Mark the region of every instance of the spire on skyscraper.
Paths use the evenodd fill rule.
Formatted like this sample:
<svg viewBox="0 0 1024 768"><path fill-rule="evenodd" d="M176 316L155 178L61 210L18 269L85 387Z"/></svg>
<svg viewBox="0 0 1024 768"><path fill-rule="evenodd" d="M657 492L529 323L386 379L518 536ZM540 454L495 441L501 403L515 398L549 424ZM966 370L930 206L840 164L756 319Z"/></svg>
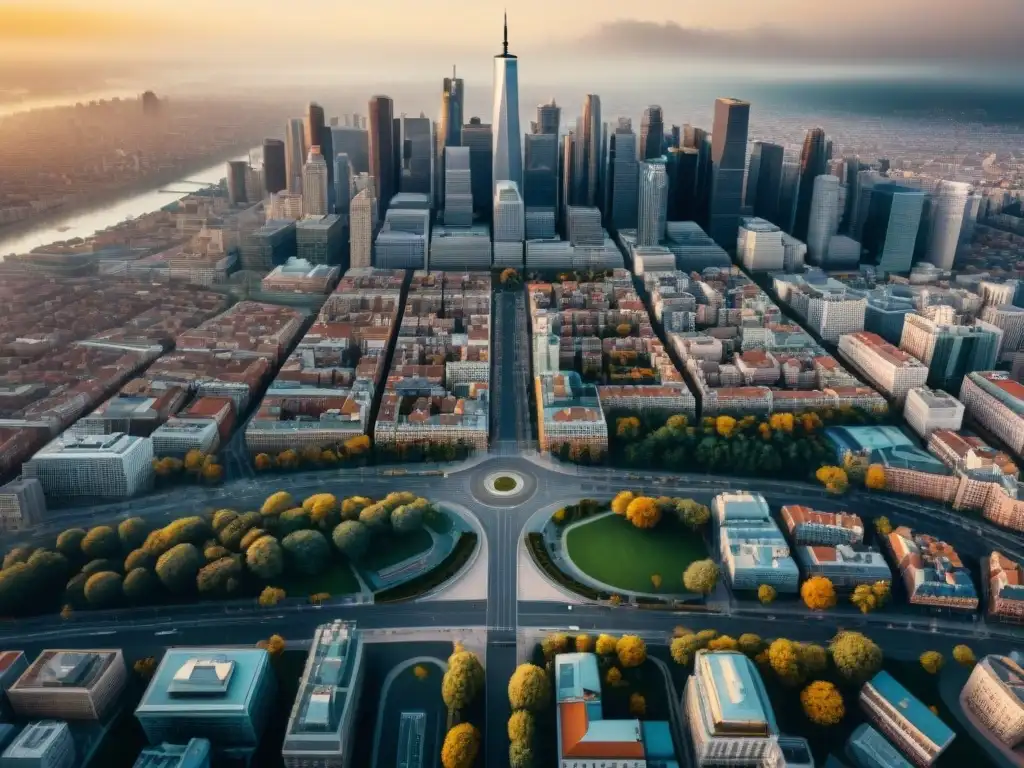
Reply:
<svg viewBox="0 0 1024 768"><path fill-rule="evenodd" d="M504 25L503 48L503 56L508 57L508 38L507 15L507 10L504 13Z"/></svg>

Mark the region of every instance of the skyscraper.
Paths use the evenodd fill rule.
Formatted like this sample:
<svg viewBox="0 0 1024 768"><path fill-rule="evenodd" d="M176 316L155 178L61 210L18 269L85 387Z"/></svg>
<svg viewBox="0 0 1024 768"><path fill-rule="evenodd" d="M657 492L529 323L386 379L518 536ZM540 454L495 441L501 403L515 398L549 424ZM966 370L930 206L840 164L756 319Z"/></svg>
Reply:
<svg viewBox="0 0 1024 768"><path fill-rule="evenodd" d="M582 115L577 122L574 166L575 170L574 181L573 205L595 207L599 204L598 195L600 173L601 139L600 98L589 93L585 98Z"/></svg>
<svg viewBox="0 0 1024 768"><path fill-rule="evenodd" d="M514 182L506 181L499 181L496 186L494 205L494 242L521 242L524 238L525 221L523 202L518 189Z"/></svg>
<svg viewBox="0 0 1024 768"><path fill-rule="evenodd" d="M523 199L527 210L536 209L550 210L554 214L557 205L558 191L558 136L553 134L528 134L524 137L525 147L524 189Z"/></svg>
<svg viewBox="0 0 1024 768"><path fill-rule="evenodd" d="M320 140L316 143L320 146L321 154L325 159L327 165L329 186L333 195L334 175L334 164L332 160L335 155L333 147L333 134L331 126L321 126L320 131Z"/></svg>
<svg viewBox="0 0 1024 768"><path fill-rule="evenodd" d="M320 146L322 131L325 125L325 117L323 107L314 102L310 102L307 108L307 113L304 122L304 139L306 151L314 145Z"/></svg>
<svg viewBox="0 0 1024 768"><path fill-rule="evenodd" d="M692 143L687 145L698 150L698 169L695 220L706 233L709 229L710 200L713 169L712 156L712 144L711 139L706 130L698 127L691 127Z"/></svg>
<svg viewBox="0 0 1024 768"><path fill-rule="evenodd" d="M832 175L820 175L814 179L814 186L808 224L807 247L807 258L813 264L827 267L827 253L830 240L836 232L834 226L838 221L839 189L839 179Z"/></svg>
<svg viewBox="0 0 1024 768"><path fill-rule="evenodd" d="M263 148L264 183L266 192L271 193L279 192L287 187L287 179L285 145L281 139L264 139Z"/></svg>
<svg viewBox="0 0 1024 768"><path fill-rule="evenodd" d="M845 158L845 181L847 189L847 196L845 206L845 213L841 229L842 233L848 233L854 228L860 190L860 173L862 166L858 156L850 155Z"/></svg>
<svg viewBox="0 0 1024 768"><path fill-rule="evenodd" d="M467 125L463 126L462 136L463 146L470 150L470 165L472 180L473 211L489 220L492 210L493 195L492 180L493 167L492 156L493 147L492 126L488 124L482 124L479 117L472 117Z"/></svg>
<svg viewBox="0 0 1024 768"><path fill-rule="evenodd" d="M671 148L666 156L666 168L668 179L668 200L667 221L694 221L696 212L696 194L699 159L699 153L695 148Z"/></svg>
<svg viewBox="0 0 1024 768"><path fill-rule="evenodd" d="M372 248L374 232L377 221L377 201L367 190L363 190L352 199L350 209L350 264L351 268L368 267L372 266Z"/></svg>
<svg viewBox="0 0 1024 768"><path fill-rule="evenodd" d="M824 130L818 126L808 131L805 137L800 160L800 183L798 192L794 225L792 234L799 239L806 240L810 208L813 195L814 178L827 173L826 140Z"/></svg>
<svg viewBox="0 0 1024 768"><path fill-rule="evenodd" d="M443 222L445 227L470 227L473 222L473 205L470 149L465 147L446 147L444 162L444 183Z"/></svg>
<svg viewBox="0 0 1024 768"><path fill-rule="evenodd" d="M561 109L557 105L553 98L548 104L538 105L537 110L537 123L535 133L559 135L561 120Z"/></svg>
<svg viewBox="0 0 1024 768"><path fill-rule="evenodd" d="M247 161L241 160L228 161L226 169L227 173L227 190L229 203L233 205L238 204L245 203L247 199L245 185L248 166Z"/></svg>
<svg viewBox="0 0 1024 768"><path fill-rule="evenodd" d="M375 179L379 202L379 214L385 212L395 192L395 167L393 109L393 100L386 96L378 95L371 98L369 102L369 172Z"/></svg>
<svg viewBox="0 0 1024 768"><path fill-rule="evenodd" d="M286 189L292 193L301 193L302 168L307 151L304 142L304 133L303 120L299 118L290 118L286 126L285 150L286 176Z"/></svg>
<svg viewBox="0 0 1024 768"><path fill-rule="evenodd" d="M927 257L928 261L941 269L948 270L953 268L970 192L970 184L943 180L939 182L935 191L931 216L931 227Z"/></svg>
<svg viewBox="0 0 1024 768"><path fill-rule="evenodd" d="M730 98L718 98L715 103L714 122L712 132L710 208L708 233L717 244L728 251L736 250L745 167L750 103Z"/></svg>
<svg viewBox="0 0 1024 768"><path fill-rule="evenodd" d="M892 183L876 183L869 191L869 200L861 234L861 241L866 253L866 261L885 273L908 273L911 268L925 197L921 191Z"/></svg>
<svg viewBox="0 0 1024 768"><path fill-rule="evenodd" d="M323 216L328 214L328 205L329 185L326 161L320 152L320 146L313 146L310 150L307 161L303 169L303 214L307 216Z"/></svg>
<svg viewBox="0 0 1024 768"><path fill-rule="evenodd" d="M503 52L494 57L493 110L492 178L493 192L498 181L507 180L515 181L517 188L522 188L522 165L521 134L519 122L518 79L517 58L508 52L507 14L504 25Z"/></svg>
<svg viewBox="0 0 1024 768"><path fill-rule="evenodd" d="M432 127L429 119L422 115L414 118L403 116L400 121L400 128L402 152L402 165L400 171L399 191L432 195Z"/></svg>
<svg viewBox="0 0 1024 768"><path fill-rule="evenodd" d="M618 125L610 137L609 158L609 184L608 197L610 204L610 210L606 212L611 226L614 230L635 229L637 225L639 174L639 165L637 159L637 137L628 118L619 118Z"/></svg>
<svg viewBox="0 0 1024 768"><path fill-rule="evenodd" d="M562 146L560 156L560 185L559 218L563 232L567 230L567 220L568 208L571 204L574 181L575 141L575 134L571 131L562 138Z"/></svg>
<svg viewBox="0 0 1024 768"><path fill-rule="evenodd" d="M652 105L644 110L641 122L640 139L640 160L661 157L664 138L664 125L662 108L657 105Z"/></svg>
<svg viewBox="0 0 1024 768"><path fill-rule="evenodd" d="M782 168L779 199L776 220L772 222L788 233L793 233L795 214L800 185L800 165L796 162L789 162L783 161Z"/></svg>
<svg viewBox="0 0 1024 768"><path fill-rule="evenodd" d="M464 81L456 76L456 71L453 65L452 77L443 79L440 116L438 120L435 141L436 142L434 171L435 179L435 200L439 202L442 198L445 181L444 169L445 147L461 147L464 116Z"/></svg>
<svg viewBox="0 0 1024 768"><path fill-rule="evenodd" d="M784 150L782 146L767 142L754 142L750 158L744 204L751 209L755 216L766 220L781 227L777 220L782 178L782 169L784 157Z"/></svg>
<svg viewBox="0 0 1024 768"><path fill-rule="evenodd" d="M638 203L637 245L644 246L658 245L665 237L668 197L668 179L664 158L648 160L640 163L640 171Z"/></svg>
<svg viewBox="0 0 1024 768"><path fill-rule="evenodd" d="M335 213L348 215L350 207L352 169L348 154L340 153L335 156L334 165L334 187Z"/></svg>
<svg viewBox="0 0 1024 768"><path fill-rule="evenodd" d="M368 132L359 128L345 126L341 127L331 127L332 139L332 150L335 155L345 154L349 157L353 174L369 173L369 157Z"/></svg>

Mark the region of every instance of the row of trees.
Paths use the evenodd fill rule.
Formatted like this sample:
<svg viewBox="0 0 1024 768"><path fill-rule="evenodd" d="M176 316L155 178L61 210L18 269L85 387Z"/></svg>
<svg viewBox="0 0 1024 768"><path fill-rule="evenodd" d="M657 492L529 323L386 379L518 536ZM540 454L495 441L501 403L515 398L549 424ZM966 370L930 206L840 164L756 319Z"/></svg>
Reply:
<svg viewBox="0 0 1024 768"><path fill-rule="evenodd" d="M260 472L281 471L290 471L300 469L328 468L341 465L358 466L365 464L372 458L373 446L368 435L359 434L332 446L309 445L299 450L293 449L286 449L275 454L259 453L254 458L255 469Z"/></svg>
<svg viewBox="0 0 1024 768"><path fill-rule="evenodd" d="M882 464L866 464L851 453L847 453L844 459L843 466L827 465L820 467L815 474L816 479L831 493L840 494L845 493L851 484L874 490L885 490L887 486L887 480L885 468Z"/></svg>
<svg viewBox="0 0 1024 768"><path fill-rule="evenodd" d="M214 454L207 454L197 449L192 449L185 455L184 460L173 457L154 458L151 463L158 481L167 483L187 481L194 482L204 482L208 484L218 484L224 480L224 469Z"/></svg>
<svg viewBox="0 0 1024 768"><path fill-rule="evenodd" d="M631 491L620 491L611 502L611 509L614 513L627 519L637 528L650 529L659 524L665 514L674 514L680 523L694 531L702 531L710 520L710 511L708 507L692 499L666 496L652 497L638 495Z"/></svg>
<svg viewBox="0 0 1024 768"><path fill-rule="evenodd" d="M330 494L315 494L298 503L289 493L279 492L269 496L259 511L241 512L230 509L180 518L153 531L143 518L128 518L118 525L68 529L59 535L52 549L15 548L6 554L0 576L0 615L15 616L51 611L64 604L66 611L152 604L172 599L223 598L250 594L284 575L317 576L329 567L336 556L357 560L389 534L400 535L418 529L435 510L426 500L407 492L394 492L380 501L358 496L340 500Z"/></svg>
<svg viewBox="0 0 1024 768"><path fill-rule="evenodd" d="M464 717L464 713L483 696L485 681L485 673L478 656L467 650L457 641L448 660L448 667L442 679L442 699L449 712L449 722L457 723L447 731L442 747L441 760L443 768L473 768L480 748L481 735L478 729Z"/></svg>

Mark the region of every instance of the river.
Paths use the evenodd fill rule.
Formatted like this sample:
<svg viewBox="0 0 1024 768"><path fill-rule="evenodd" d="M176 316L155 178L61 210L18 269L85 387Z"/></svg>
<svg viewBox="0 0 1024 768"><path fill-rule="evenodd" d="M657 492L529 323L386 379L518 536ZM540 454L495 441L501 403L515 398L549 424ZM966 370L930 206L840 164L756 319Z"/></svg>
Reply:
<svg viewBox="0 0 1024 768"><path fill-rule="evenodd" d="M0 228L0 256L13 253L26 253L37 247L77 237L84 237L133 217L157 210L199 188L198 184L191 184L186 182L218 183L225 175L225 160L182 176L178 180L151 186L146 190L129 193L122 197L92 208L85 207L62 214L58 213L47 215L35 225L23 225L15 224L8 228Z"/></svg>

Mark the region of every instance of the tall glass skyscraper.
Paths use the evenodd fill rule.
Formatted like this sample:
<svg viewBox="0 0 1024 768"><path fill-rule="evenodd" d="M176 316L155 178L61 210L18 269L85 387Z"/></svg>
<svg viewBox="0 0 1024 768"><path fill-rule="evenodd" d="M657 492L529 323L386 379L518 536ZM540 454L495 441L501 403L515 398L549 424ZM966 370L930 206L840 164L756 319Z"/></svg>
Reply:
<svg viewBox="0 0 1024 768"><path fill-rule="evenodd" d="M814 265L827 266L827 254L830 241L835 232L835 226L838 222L839 190L839 179L831 175L821 175L815 178L808 225L807 248L807 258Z"/></svg>
<svg viewBox="0 0 1024 768"><path fill-rule="evenodd" d="M425 194L429 197L432 193L432 127L429 119L422 115L418 117L401 117L400 124L402 155L402 164L400 170L400 191Z"/></svg>
<svg viewBox="0 0 1024 768"><path fill-rule="evenodd" d="M314 102L310 102L307 108L307 113L304 122L304 135L305 147L307 151L313 146L319 146L321 139L321 133L325 125L325 116L323 107Z"/></svg>
<svg viewBox="0 0 1024 768"><path fill-rule="evenodd" d="M602 129L599 96L589 93L585 98L582 115L577 122L575 153L575 167L573 205L595 207L599 205L598 195L600 174L601 142Z"/></svg>
<svg viewBox="0 0 1024 768"><path fill-rule="evenodd" d="M286 126L285 145L286 187L289 192L297 194L301 193L302 175L302 169L307 150L304 144L304 124L302 118L290 118Z"/></svg>
<svg viewBox="0 0 1024 768"><path fill-rule="evenodd" d="M658 245L665 238L668 197L668 178L664 158L646 160L640 163L640 171L638 205L637 245L644 246Z"/></svg>
<svg viewBox="0 0 1024 768"><path fill-rule="evenodd" d="M386 96L378 95L371 98L369 102L369 173L375 178L378 195L378 209L381 216L386 211L395 192L396 171L395 166L395 145L393 111L393 100Z"/></svg>
<svg viewBox="0 0 1024 768"><path fill-rule="evenodd" d="M924 194L919 190L892 183L880 183L870 188L870 197L861 235L861 241L865 251L865 259L879 270L888 273L908 273L911 269L924 203Z"/></svg>
<svg viewBox="0 0 1024 768"><path fill-rule="evenodd" d="M534 133L558 135L561 121L561 109L556 103L553 98L548 104L537 105L537 121Z"/></svg>
<svg viewBox="0 0 1024 768"><path fill-rule="evenodd" d="M339 214L349 214L351 194L351 184L352 170L349 156L344 153L340 153L335 156L334 163L334 200L335 212Z"/></svg>
<svg viewBox="0 0 1024 768"><path fill-rule="evenodd" d="M736 250L745 168L750 106L749 102L731 98L718 98L715 103L715 107L711 146L711 182L708 233L717 244L728 251Z"/></svg>
<svg viewBox="0 0 1024 768"><path fill-rule="evenodd" d="M525 159L523 200L527 210L541 208L547 209L554 213L557 204L558 172L558 137L553 134L526 134L525 139Z"/></svg>
<svg viewBox="0 0 1024 768"><path fill-rule="evenodd" d="M609 156L609 187L608 196L610 203L610 209L607 213L612 228L617 230L626 229L635 229L637 225L639 170L639 164L637 160L637 137L628 118L619 118L618 125L610 137Z"/></svg>
<svg viewBox="0 0 1024 768"><path fill-rule="evenodd" d="M821 127L810 129L805 137L800 160L800 179L793 230L791 234L797 238L806 241L810 209L813 196L814 178L827 173L827 153L825 132Z"/></svg>
<svg viewBox="0 0 1024 768"><path fill-rule="evenodd" d="M928 261L941 269L948 270L953 267L962 227L970 193L970 184L943 180L937 185L933 199L931 215L931 225L927 257Z"/></svg>
<svg viewBox="0 0 1024 768"><path fill-rule="evenodd" d="M645 109L641 120L640 139L640 160L661 157L664 138L664 123L662 107L656 105L652 105Z"/></svg>
<svg viewBox="0 0 1024 768"><path fill-rule="evenodd" d="M666 156L666 167L668 178L668 200L667 221L694 221L696 213L696 197L699 160L699 153L695 148L684 147L680 148L671 148Z"/></svg>
<svg viewBox="0 0 1024 768"><path fill-rule="evenodd" d="M439 203L442 198L444 183L444 147L462 147L462 128L464 120L464 81L456 76L456 71L453 65L452 77L443 80L440 116L437 125L434 171L435 177L435 201Z"/></svg>
<svg viewBox="0 0 1024 768"><path fill-rule="evenodd" d="M349 158L353 174L369 173L369 145L368 132L360 128L347 126L341 127L332 125L331 130L332 136L332 149L335 155L346 154Z"/></svg>
<svg viewBox="0 0 1024 768"><path fill-rule="evenodd" d="M744 206L751 209L754 215L782 227L777 220L782 178L782 169L784 157L784 148L777 144L766 142L754 142L750 158L744 202Z"/></svg>
<svg viewBox="0 0 1024 768"><path fill-rule="evenodd" d="M287 188L287 178L285 144L281 139L264 139L263 148L263 158L264 186L267 193L275 193Z"/></svg>
<svg viewBox="0 0 1024 768"><path fill-rule="evenodd" d="M523 188L521 136L519 117L517 57L508 52L507 14L504 25L503 52L494 57L492 143L492 185L496 185L498 181L507 180L514 181L519 189Z"/></svg>
<svg viewBox="0 0 1024 768"><path fill-rule="evenodd" d="M493 133L491 125L482 123L479 117L473 117L463 128L462 136L463 146L470 150L470 165L472 180L473 209L475 213L482 215L489 219L492 211L493 199L493 185L492 181L493 165L492 157L493 147Z"/></svg>
<svg viewBox="0 0 1024 768"><path fill-rule="evenodd" d="M312 146L308 158L303 170L303 194L302 201L303 215L323 216L328 214L328 201L329 189L327 164L320 151L319 146Z"/></svg>

